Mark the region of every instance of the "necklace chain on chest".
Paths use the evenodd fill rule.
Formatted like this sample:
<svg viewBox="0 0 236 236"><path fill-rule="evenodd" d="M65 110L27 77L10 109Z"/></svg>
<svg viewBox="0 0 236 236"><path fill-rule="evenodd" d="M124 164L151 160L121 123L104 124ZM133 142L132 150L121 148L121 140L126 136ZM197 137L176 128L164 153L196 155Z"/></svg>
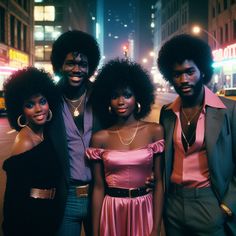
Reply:
<svg viewBox="0 0 236 236"><path fill-rule="evenodd" d="M189 127L191 123L194 119L200 112L202 110L202 106L200 106L200 108L194 113L192 117L188 117L184 111L183 108L181 109L183 116L187 122L187 124Z"/></svg>
<svg viewBox="0 0 236 236"><path fill-rule="evenodd" d="M127 139L125 139L125 140L121 137L120 132L121 131L117 130L117 134L121 143L126 146L130 145L134 140L136 136L138 129L139 125L139 121L138 121L134 132L132 136ZM125 141L126 140L128 141Z"/></svg>
<svg viewBox="0 0 236 236"><path fill-rule="evenodd" d="M74 110L73 111L73 115L74 117L78 117L80 114L79 108L84 100L86 94L86 90L83 95L78 99L73 100L66 98L68 97L63 96L64 98L68 103ZM80 103L76 106L72 103L76 103L74 102L78 102Z"/></svg>
<svg viewBox="0 0 236 236"><path fill-rule="evenodd" d="M181 133L183 138L187 145L187 149L189 149L192 139L193 139L196 132L196 130L194 131L188 141L187 138L182 129Z"/></svg>

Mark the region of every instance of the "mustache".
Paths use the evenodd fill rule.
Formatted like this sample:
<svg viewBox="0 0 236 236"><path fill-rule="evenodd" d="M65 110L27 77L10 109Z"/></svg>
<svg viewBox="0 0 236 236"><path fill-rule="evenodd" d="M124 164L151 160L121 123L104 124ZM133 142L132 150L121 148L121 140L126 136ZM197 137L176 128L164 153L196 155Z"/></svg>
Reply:
<svg viewBox="0 0 236 236"><path fill-rule="evenodd" d="M87 77L88 75L88 73L82 72L72 72L68 73L69 76L78 77Z"/></svg>

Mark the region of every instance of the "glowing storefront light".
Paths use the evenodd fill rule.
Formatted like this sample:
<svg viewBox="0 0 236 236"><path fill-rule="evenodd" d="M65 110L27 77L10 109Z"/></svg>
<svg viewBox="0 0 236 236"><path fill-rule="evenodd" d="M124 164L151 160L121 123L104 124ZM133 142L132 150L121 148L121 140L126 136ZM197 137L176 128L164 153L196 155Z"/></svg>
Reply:
<svg viewBox="0 0 236 236"><path fill-rule="evenodd" d="M234 44L229 45L224 48L222 48L212 51L213 56L214 60L213 68L219 67L221 67L225 65L231 65L236 64L236 43Z"/></svg>
<svg viewBox="0 0 236 236"><path fill-rule="evenodd" d="M227 65L229 66L230 65L236 64L236 59L232 59L234 60L227 60L218 62L214 62L213 65L214 68L221 67Z"/></svg>
<svg viewBox="0 0 236 236"><path fill-rule="evenodd" d="M213 56L215 61L219 61L235 58L236 60L236 43L234 44L228 45L228 46L222 49L222 48L215 50L212 52Z"/></svg>

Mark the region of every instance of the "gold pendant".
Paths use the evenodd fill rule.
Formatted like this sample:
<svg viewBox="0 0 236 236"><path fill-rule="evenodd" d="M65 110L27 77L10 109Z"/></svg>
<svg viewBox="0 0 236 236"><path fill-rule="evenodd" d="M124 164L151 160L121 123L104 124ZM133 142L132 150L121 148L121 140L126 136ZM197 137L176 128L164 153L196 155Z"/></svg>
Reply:
<svg viewBox="0 0 236 236"><path fill-rule="evenodd" d="M189 126L191 123L189 120L187 124Z"/></svg>
<svg viewBox="0 0 236 236"><path fill-rule="evenodd" d="M80 114L79 111L76 109L78 108L76 108L73 113L74 117L80 116L78 115Z"/></svg>

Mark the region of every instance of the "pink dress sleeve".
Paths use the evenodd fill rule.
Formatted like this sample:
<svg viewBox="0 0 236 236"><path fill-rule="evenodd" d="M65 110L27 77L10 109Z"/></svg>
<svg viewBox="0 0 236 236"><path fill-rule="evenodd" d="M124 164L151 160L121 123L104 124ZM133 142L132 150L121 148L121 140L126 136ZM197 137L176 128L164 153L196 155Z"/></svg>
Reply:
<svg viewBox="0 0 236 236"><path fill-rule="evenodd" d="M87 155L88 159L93 160L101 160L102 158L103 149L95 148L87 148L86 151L86 157Z"/></svg>
<svg viewBox="0 0 236 236"><path fill-rule="evenodd" d="M160 139L162 140L159 140L155 142L148 145L148 147L152 149L153 151L153 153L162 153L164 150L165 144L164 139Z"/></svg>

